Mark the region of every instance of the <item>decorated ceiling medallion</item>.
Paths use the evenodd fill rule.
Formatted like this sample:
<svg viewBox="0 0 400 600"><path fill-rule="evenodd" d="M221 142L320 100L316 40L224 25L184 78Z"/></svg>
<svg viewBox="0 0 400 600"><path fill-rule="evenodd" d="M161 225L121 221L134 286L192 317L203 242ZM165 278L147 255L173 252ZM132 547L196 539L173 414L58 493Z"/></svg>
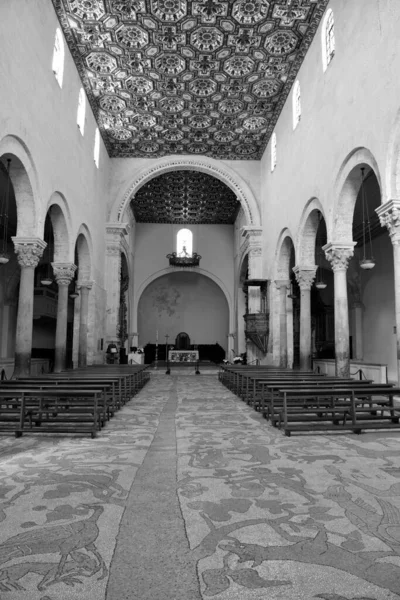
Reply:
<svg viewBox="0 0 400 600"><path fill-rule="evenodd" d="M200 51L206 51L211 52L222 46L223 42L223 36L220 30L216 28L212 27L199 27L191 36L191 43Z"/></svg>
<svg viewBox="0 0 400 600"><path fill-rule="evenodd" d="M267 121L264 118L256 116L246 118L243 122L243 127L248 130L256 130L261 129L267 125Z"/></svg>
<svg viewBox="0 0 400 600"><path fill-rule="evenodd" d="M185 70L185 60L180 56L176 54L163 54L155 60L155 65L159 72L169 75L177 75Z"/></svg>
<svg viewBox="0 0 400 600"><path fill-rule="evenodd" d="M115 95L103 95L100 100L100 107L107 112L118 113L125 110L126 106L126 102L117 96Z"/></svg>
<svg viewBox="0 0 400 600"><path fill-rule="evenodd" d="M105 12L103 0L68 0L69 5L71 13L77 17L81 19L90 21L97 20L104 16Z"/></svg>
<svg viewBox="0 0 400 600"><path fill-rule="evenodd" d="M121 140L128 140L128 139L132 138L132 132L127 129L117 129L109 128L108 132L114 139Z"/></svg>
<svg viewBox="0 0 400 600"><path fill-rule="evenodd" d="M281 86L280 82L272 79L266 79L258 82L253 86L253 92L255 96L262 98L270 97L276 95L279 91Z"/></svg>
<svg viewBox="0 0 400 600"><path fill-rule="evenodd" d="M204 154L215 158L257 160L261 158L305 56L328 4L327 0L185 0L52 0L72 56L75 62L108 152L113 157L159 157L177 153L193 153L204 147ZM195 132L206 133L206 138L193 138ZM179 131L179 139L172 133L173 129ZM258 116L265 121L251 119Z"/></svg>
<svg viewBox="0 0 400 600"><path fill-rule="evenodd" d="M177 129L171 129L173 130L168 130L164 132L164 138L165 140L174 142L179 141L183 138L183 132Z"/></svg>
<svg viewBox="0 0 400 600"><path fill-rule="evenodd" d="M103 75L111 73L117 69L117 63L116 59L106 52L99 51L95 51L88 54L86 61L87 65L91 70Z"/></svg>
<svg viewBox="0 0 400 600"><path fill-rule="evenodd" d="M225 61L224 65L224 69L230 76L235 77L241 77L249 75L253 70L255 66L255 62L250 57L246 56L235 56Z"/></svg>
<svg viewBox="0 0 400 600"><path fill-rule="evenodd" d="M138 50L142 48L148 44L149 38L148 33L138 26L136 25L123 25L116 32L116 37L118 42L124 47L129 50Z"/></svg>
<svg viewBox="0 0 400 600"><path fill-rule="evenodd" d="M184 107L184 102L182 99L175 97L166 97L162 99L161 99L159 103L162 109L168 113L176 113L182 111Z"/></svg>
<svg viewBox="0 0 400 600"><path fill-rule="evenodd" d="M215 138L217 142L225 143L230 142L235 138L235 133L231 131L217 131L219 132L215 132L214 137Z"/></svg>
<svg viewBox="0 0 400 600"><path fill-rule="evenodd" d="M195 115L189 119L189 123L191 127L199 129L201 129L210 127L212 121L210 117L207 116Z"/></svg>
<svg viewBox="0 0 400 600"><path fill-rule="evenodd" d="M205 154L208 150L208 148L206 144L189 144L187 147L187 148L190 153L199 154Z"/></svg>
<svg viewBox="0 0 400 600"><path fill-rule="evenodd" d="M232 16L238 23L246 25L252 25L259 22L265 18L268 12L269 4L266 0L236 0L233 5L232 12Z"/></svg>
<svg viewBox="0 0 400 600"><path fill-rule="evenodd" d="M219 109L222 114L235 114L239 113L242 109L243 108L243 104L240 100L232 99L226 99L228 100L224 100L219 103Z"/></svg>
<svg viewBox="0 0 400 600"><path fill-rule="evenodd" d="M217 85L215 81L209 79L203 78L205 79L197 79L190 83L189 88L191 92L197 96L209 96L213 94L216 90Z"/></svg>
<svg viewBox="0 0 400 600"><path fill-rule="evenodd" d="M152 12L156 17L163 21L170 21L174 22L179 21L182 17L186 15L186 0L152 0L151 2Z"/></svg>
<svg viewBox="0 0 400 600"><path fill-rule="evenodd" d="M139 114L134 117L133 116L132 122L133 124L140 128L149 128L154 127L156 123L156 119L153 115L149 114Z"/></svg>
<svg viewBox="0 0 400 600"><path fill-rule="evenodd" d="M231 224L235 221L240 205L233 191L219 180L207 174L189 170L169 172L154 178L141 187L131 201L131 205L137 222L168 222L181 224L186 223L212 223ZM208 148L207 144L189 144L186 148L187 153L200 154L207 152Z"/></svg>
<svg viewBox="0 0 400 600"><path fill-rule="evenodd" d="M296 34L291 31L283 30L279 30L267 36L265 43L265 47L270 54L278 56L283 55L289 54L295 49L298 41Z"/></svg>
<svg viewBox="0 0 400 600"><path fill-rule="evenodd" d="M143 77L133 77L126 82L126 86L129 91L136 95L144 95L149 93L153 88L153 83L147 79Z"/></svg>

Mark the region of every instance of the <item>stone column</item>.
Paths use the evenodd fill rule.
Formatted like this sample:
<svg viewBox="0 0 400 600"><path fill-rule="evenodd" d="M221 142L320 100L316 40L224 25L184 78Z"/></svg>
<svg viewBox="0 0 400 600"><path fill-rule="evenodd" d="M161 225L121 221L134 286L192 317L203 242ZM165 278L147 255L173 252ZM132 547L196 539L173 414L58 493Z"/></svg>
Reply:
<svg viewBox="0 0 400 600"><path fill-rule="evenodd" d="M111 223L106 226L106 260L105 287L107 291L106 328L106 342L105 347L107 348L108 344L113 343L119 346L118 329L118 321L120 302L120 285L122 241L127 233L127 228L126 224L118 223Z"/></svg>
<svg viewBox="0 0 400 600"><path fill-rule="evenodd" d="M280 342L279 357L279 366L287 369L288 361L288 347L287 324L287 292L290 284L289 280L276 280L275 284L279 292L279 338Z"/></svg>
<svg viewBox="0 0 400 600"><path fill-rule="evenodd" d="M92 287L93 283L92 281L78 281L77 286L80 291L80 311L79 334L78 367L83 367L87 365L87 347L88 325L88 312L89 292Z"/></svg>
<svg viewBox="0 0 400 600"><path fill-rule="evenodd" d="M234 355L235 347L235 340L236 334L233 332L228 334L228 349L226 357L229 361L231 361Z"/></svg>
<svg viewBox="0 0 400 600"><path fill-rule="evenodd" d="M331 264L334 275L334 316L336 375L345 378L350 378L350 356L349 333L349 317L347 287L347 271L349 262L354 253L355 242L347 243L330 243L323 246L326 258Z"/></svg>
<svg viewBox="0 0 400 600"><path fill-rule="evenodd" d="M387 227L393 245L394 265L394 283L395 305L395 310L397 345L397 362L398 384L400 386L400 200L396 200L392 199L378 207L376 211L379 217L381 225Z"/></svg>
<svg viewBox="0 0 400 600"><path fill-rule="evenodd" d="M244 226L242 229L242 236L245 238L243 251L246 247L248 251L249 280L262 279L262 227L258 226ZM261 308L261 290L259 286L248 286L248 312L251 314L260 312ZM247 359L248 363L254 363L256 359L262 360L263 356L262 352L257 348L253 342L248 339L246 345Z"/></svg>
<svg viewBox="0 0 400 600"><path fill-rule="evenodd" d="M21 271L19 294L19 300L17 318L15 352L15 362L14 377L30 376L33 324L34 282L34 271L40 259L47 244L42 240L38 238L22 238L12 237L17 258Z"/></svg>
<svg viewBox="0 0 400 600"><path fill-rule="evenodd" d="M295 266L293 270L300 288L300 370L311 370L312 341L311 336L311 287L315 278L317 268L314 264L313 266Z"/></svg>
<svg viewBox="0 0 400 600"><path fill-rule="evenodd" d="M67 328L68 306L68 287L73 278L77 267L72 263L52 263L53 270L56 281L58 285L58 294L57 315L55 345L55 357L54 372L58 373L66 369L66 350Z"/></svg>

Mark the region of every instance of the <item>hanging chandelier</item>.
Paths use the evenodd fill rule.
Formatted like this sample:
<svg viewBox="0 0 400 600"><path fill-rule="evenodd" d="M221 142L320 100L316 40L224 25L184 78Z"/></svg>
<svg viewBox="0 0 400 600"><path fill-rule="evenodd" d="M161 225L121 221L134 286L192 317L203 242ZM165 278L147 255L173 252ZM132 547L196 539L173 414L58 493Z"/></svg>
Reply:
<svg viewBox="0 0 400 600"><path fill-rule="evenodd" d="M360 268L366 270L370 270L375 267L375 262L372 253L372 243L370 221L369 215L368 204L365 197L364 174L365 167L361 167L361 179L362 213L362 230L363 252L363 257L360 261ZM367 245L368 243L369 253L367 251Z"/></svg>
<svg viewBox="0 0 400 600"><path fill-rule="evenodd" d="M2 202L0 208L0 222L1 228L0 251L0 264L6 264L9 262L10 256L8 252L8 223L9 217L8 212L9 206L10 184L10 167L11 159L7 159L7 178L6 187Z"/></svg>

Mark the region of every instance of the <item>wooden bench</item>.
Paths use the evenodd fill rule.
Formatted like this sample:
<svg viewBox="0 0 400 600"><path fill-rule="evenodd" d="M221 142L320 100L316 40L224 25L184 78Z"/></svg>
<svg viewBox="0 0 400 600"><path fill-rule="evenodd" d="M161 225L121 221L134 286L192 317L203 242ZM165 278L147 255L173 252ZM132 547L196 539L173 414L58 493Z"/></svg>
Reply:
<svg viewBox="0 0 400 600"><path fill-rule="evenodd" d="M63 389L59 388L31 389L15 387L6 389L0 388L0 431L14 432L15 436L19 437L26 433L89 433L93 439L102 426L104 416L103 393L97 389Z"/></svg>
<svg viewBox="0 0 400 600"><path fill-rule="evenodd" d="M285 435L290 436L292 432L324 431L344 429L360 433L365 429L387 429L400 428L399 418L400 414L394 405L394 397L400 394L400 388L395 388L387 384L369 384L364 386L332 387L331 389L311 387L307 389L285 389L281 390L282 400L282 408L276 411L279 426L283 428ZM304 406L309 402L311 406Z"/></svg>

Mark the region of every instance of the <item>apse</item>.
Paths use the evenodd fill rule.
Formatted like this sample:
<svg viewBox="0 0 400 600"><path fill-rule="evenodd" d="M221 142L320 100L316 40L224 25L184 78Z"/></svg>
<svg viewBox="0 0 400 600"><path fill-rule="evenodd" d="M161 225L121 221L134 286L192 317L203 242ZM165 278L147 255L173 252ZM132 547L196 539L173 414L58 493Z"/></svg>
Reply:
<svg viewBox="0 0 400 600"><path fill-rule="evenodd" d="M179 333L183 332L187 333L192 344L213 344L217 343L227 350L227 341L229 322L229 310L226 298L220 287L210 278L195 272L178 271L166 274L150 283L144 291L139 301L138 310L138 325L139 343L143 346L150 342L155 344L157 332L159 343L165 343L165 335L169 334L169 343L174 340Z"/></svg>

